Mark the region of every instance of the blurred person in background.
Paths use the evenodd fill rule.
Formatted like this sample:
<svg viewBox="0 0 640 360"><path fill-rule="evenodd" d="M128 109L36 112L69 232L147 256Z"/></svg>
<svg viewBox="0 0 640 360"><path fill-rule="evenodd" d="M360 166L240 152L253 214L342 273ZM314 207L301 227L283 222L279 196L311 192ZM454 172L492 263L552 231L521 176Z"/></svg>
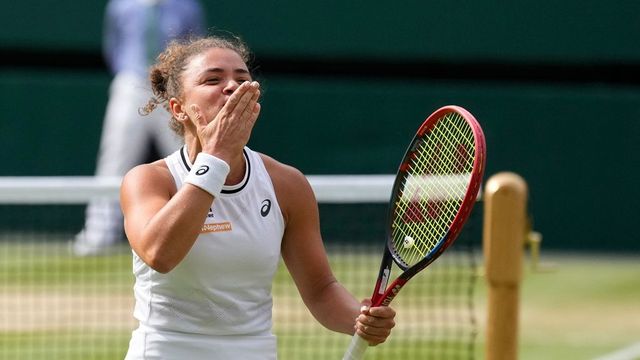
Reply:
<svg viewBox="0 0 640 360"><path fill-rule="evenodd" d="M104 18L103 51L106 62L113 77L109 91L109 98L103 124L95 176L119 177L135 166L147 160L153 145L160 156L164 157L175 150L182 141L167 126L169 115L163 108L146 117L140 115L139 110L152 95L148 80L148 68L170 40L203 35L206 30L204 14L201 4L196 0L110 0L107 4ZM73 252L80 256L100 254L121 241L123 233L123 220L119 202L110 200L94 200L87 205L84 228L74 237Z"/></svg>

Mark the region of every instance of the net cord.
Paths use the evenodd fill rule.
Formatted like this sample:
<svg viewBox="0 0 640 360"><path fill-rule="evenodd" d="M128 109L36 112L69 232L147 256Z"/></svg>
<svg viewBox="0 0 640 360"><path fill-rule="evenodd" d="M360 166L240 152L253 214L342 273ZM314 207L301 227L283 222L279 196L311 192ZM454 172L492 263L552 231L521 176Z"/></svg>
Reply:
<svg viewBox="0 0 640 360"><path fill-rule="evenodd" d="M0 203L9 204L84 204L93 199L100 199L117 200L119 196L119 188L123 178L117 177L100 177L86 176L82 177L60 176L56 177L44 176L42 177L0 177ZM318 202L340 204L375 203L388 203L395 175L309 175L307 178L314 192Z"/></svg>

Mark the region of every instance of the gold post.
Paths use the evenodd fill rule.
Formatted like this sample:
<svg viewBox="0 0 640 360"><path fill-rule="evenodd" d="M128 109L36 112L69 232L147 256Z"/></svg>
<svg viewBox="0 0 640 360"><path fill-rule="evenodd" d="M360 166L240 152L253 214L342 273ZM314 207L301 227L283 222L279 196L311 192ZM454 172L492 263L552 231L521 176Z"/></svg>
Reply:
<svg viewBox="0 0 640 360"><path fill-rule="evenodd" d="M485 263L485 269L488 287L487 337L485 356L486 360L515 360L518 356L518 333L519 289L522 276L522 268L523 248L525 243L526 211L528 191L526 182L518 175L513 173L503 172L492 176L486 184L484 195L483 248Z"/></svg>

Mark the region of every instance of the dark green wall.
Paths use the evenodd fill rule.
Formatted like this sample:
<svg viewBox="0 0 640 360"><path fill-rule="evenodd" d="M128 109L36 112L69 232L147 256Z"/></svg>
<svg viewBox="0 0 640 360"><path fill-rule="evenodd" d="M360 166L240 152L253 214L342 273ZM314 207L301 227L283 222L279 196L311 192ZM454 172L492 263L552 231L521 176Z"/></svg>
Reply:
<svg viewBox="0 0 640 360"><path fill-rule="evenodd" d="M445 104L459 104L474 113L485 129L488 148L487 175L506 170L518 172L529 182L534 226L543 233L545 248L640 252L640 240L631 225L640 212L637 204L640 127L640 84L637 80L609 81L589 71L568 78L560 71L540 79L520 73L516 79L495 70L521 66L560 66L562 70L603 68L615 73L617 63L632 69L640 68L640 1L514 1L346 2L333 0L313 3L294 1L259 1L250 8L243 2L206 2L209 25L241 34L256 52L257 59L281 59L304 67L311 60L331 65L374 63L365 76L350 76L347 68L338 75L316 67L308 74L264 67L260 73L265 92L262 113L249 146L296 166L308 174L393 173L415 127L432 111ZM101 21L104 2L50 1L7 2L1 15L0 51L5 59L0 70L0 139L4 166L0 175L90 175L93 171L109 79L104 67L94 60L99 57ZM493 64L493 72L484 77L444 77L407 74L396 68L405 61L428 64L443 63L450 73L459 65ZM57 53L59 59L85 53L88 64L76 69L46 62L46 54ZM19 66L25 56L33 56L28 66Z"/></svg>
<svg viewBox="0 0 640 360"><path fill-rule="evenodd" d="M71 70L59 71L32 68L22 69L14 69L0 68L0 139L3 161L7 166L0 171L0 175L87 175L93 173L102 123L102 118L107 100L109 77L105 71L75 71Z"/></svg>
<svg viewBox="0 0 640 360"><path fill-rule="evenodd" d="M587 61L640 61L637 35L640 31L640 2L633 0L573 0L569 1L541 0L488 1L410 0L394 2L378 0L329 0L313 2L294 0L226 1L203 0L210 26L235 32L246 38L254 50L264 56L313 57L334 58L338 57L397 58L433 58L448 61L467 61L490 60L562 62ZM3 10L0 14L0 43L3 47L65 49L99 49L102 14L106 1L49 0L2 0Z"/></svg>

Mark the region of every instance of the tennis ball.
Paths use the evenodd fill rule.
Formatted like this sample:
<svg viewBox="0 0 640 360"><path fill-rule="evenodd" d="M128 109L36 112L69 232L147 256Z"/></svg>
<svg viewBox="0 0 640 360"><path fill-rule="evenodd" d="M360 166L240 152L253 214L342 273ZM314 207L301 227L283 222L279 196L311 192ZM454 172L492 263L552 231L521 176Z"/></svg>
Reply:
<svg viewBox="0 0 640 360"><path fill-rule="evenodd" d="M407 235L406 235L403 241L404 248L406 248L406 249L410 248L414 245L415 241L413 238Z"/></svg>

